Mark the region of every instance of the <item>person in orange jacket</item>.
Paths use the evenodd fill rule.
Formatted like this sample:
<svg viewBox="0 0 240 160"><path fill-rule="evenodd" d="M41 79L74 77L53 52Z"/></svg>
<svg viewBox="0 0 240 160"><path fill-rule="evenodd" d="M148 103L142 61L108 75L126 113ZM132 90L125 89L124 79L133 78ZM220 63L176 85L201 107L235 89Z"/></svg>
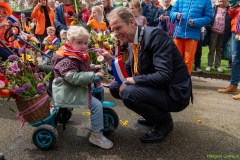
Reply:
<svg viewBox="0 0 240 160"><path fill-rule="evenodd" d="M35 33L39 38L40 42L42 43L42 42L47 35L46 27L53 26L54 28L54 12L48 5L48 0L38 0L39 3L37 5L34 9L31 15L31 18L35 18L37 20Z"/></svg>

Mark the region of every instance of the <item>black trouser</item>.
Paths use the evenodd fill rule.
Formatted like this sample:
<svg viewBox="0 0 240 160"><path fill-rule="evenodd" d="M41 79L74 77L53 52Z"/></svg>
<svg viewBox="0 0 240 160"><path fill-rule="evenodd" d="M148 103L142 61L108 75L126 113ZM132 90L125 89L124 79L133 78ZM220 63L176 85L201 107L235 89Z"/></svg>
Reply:
<svg viewBox="0 0 240 160"><path fill-rule="evenodd" d="M166 120L171 119L171 115L170 112L178 112L186 108L186 106L178 103L173 100L169 95L166 90L165 90L161 88L157 88L145 86L133 85L127 85L122 91L121 98L119 95L119 88L120 86L116 81L111 84L109 88L111 93L114 98L121 99L126 107L142 116L144 118L148 121L155 124L164 122Z"/></svg>
<svg viewBox="0 0 240 160"><path fill-rule="evenodd" d="M195 66L195 70L197 68L201 68L201 63L202 49L202 45L201 41L198 41L198 43L195 55L195 60L194 64Z"/></svg>

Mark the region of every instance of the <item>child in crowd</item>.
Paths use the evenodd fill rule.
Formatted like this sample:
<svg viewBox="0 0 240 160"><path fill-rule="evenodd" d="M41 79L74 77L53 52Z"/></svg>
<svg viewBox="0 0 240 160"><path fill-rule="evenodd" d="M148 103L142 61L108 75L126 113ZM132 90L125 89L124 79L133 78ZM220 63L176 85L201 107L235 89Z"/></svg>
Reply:
<svg viewBox="0 0 240 160"><path fill-rule="evenodd" d="M104 16L103 18L103 11L99 6L96 6L92 7L92 13L90 19L92 19L88 21L88 23L90 26L93 31L95 29L104 31L107 30L107 26L105 22L103 20Z"/></svg>
<svg viewBox="0 0 240 160"><path fill-rule="evenodd" d="M90 59L86 51L88 48L88 44L90 37L88 31L84 28L80 26L70 26L67 32L67 38L66 43L55 52L52 59L53 65L53 69L55 78L52 85L53 95L54 102L56 106L62 107L73 108L84 108L88 107L91 111L91 121L92 129L89 141L93 144L105 149L110 149L114 144L104 136L101 130L104 128L103 119L103 109L102 104L99 100L92 96L91 91L91 84L93 81L95 76L100 76L102 79L105 73L101 72L95 72L91 70L102 68L98 65L98 66L90 65Z"/></svg>
<svg viewBox="0 0 240 160"><path fill-rule="evenodd" d="M53 53L55 49L56 51L59 45L59 41L56 35L55 36L56 31L55 27L49 26L51 27L47 27L47 34L48 36L44 38L43 43L41 44L45 45L44 50L45 54L50 55L52 54L52 51ZM50 60L49 58L44 56L42 59L43 59L42 64L48 64Z"/></svg>
<svg viewBox="0 0 240 160"><path fill-rule="evenodd" d="M61 38L60 46L61 46L66 42L67 34L67 30L61 30L60 33L60 40Z"/></svg>
<svg viewBox="0 0 240 160"><path fill-rule="evenodd" d="M147 21L145 17L140 14L142 9L141 6L140 1L138 0L134 0L129 3L129 7L134 16L134 17L136 21L139 26L145 26L147 25Z"/></svg>

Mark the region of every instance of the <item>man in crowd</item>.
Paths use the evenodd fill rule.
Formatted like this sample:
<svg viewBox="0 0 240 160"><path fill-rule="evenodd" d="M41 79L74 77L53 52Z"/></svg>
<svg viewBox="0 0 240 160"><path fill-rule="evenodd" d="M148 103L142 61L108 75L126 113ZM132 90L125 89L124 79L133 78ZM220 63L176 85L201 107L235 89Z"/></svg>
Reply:
<svg viewBox="0 0 240 160"><path fill-rule="evenodd" d="M170 112L178 112L186 108L189 104L190 98L192 95L192 90L191 79L188 73L187 68L176 46L170 37L162 30L156 27L141 27L136 24L134 17L129 8L123 7L118 7L109 14L108 18L110 26L116 37L123 43L132 43L132 52L129 52L129 58L125 64L125 68L129 76L122 84L118 84L116 81L110 85L110 91L112 96L118 99L121 99L126 107L142 116L143 118L138 119L138 123L145 125L154 125L153 129L140 138L141 142L145 143L149 143L161 141L165 136L173 130L173 121ZM103 49L99 54L103 55L106 62L112 61L113 57Z"/></svg>

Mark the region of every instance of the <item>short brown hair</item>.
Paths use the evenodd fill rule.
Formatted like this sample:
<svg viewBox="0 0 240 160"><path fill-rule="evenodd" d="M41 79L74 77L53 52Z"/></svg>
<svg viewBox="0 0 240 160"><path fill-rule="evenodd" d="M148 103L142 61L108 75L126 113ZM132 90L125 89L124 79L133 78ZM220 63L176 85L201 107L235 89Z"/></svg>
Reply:
<svg viewBox="0 0 240 160"><path fill-rule="evenodd" d="M56 31L55 27L51 26L49 28L48 26L46 30L49 31L50 30L56 32Z"/></svg>
<svg viewBox="0 0 240 160"><path fill-rule="evenodd" d="M111 11L107 18L109 22L111 21L112 17L116 16L116 14L119 18L123 19L121 20L127 24L129 24L129 19L132 18L134 19L134 17L130 9L127 7L119 6L121 7L118 7ZM136 24L137 26L137 23Z"/></svg>

